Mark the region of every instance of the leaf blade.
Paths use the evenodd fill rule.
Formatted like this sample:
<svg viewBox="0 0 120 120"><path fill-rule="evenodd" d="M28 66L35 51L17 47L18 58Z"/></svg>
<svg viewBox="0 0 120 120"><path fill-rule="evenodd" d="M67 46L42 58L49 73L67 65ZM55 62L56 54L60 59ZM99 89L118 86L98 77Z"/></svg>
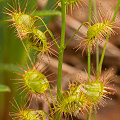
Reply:
<svg viewBox="0 0 120 120"><path fill-rule="evenodd" d="M10 92L11 91L9 87L5 85L0 84L0 92Z"/></svg>

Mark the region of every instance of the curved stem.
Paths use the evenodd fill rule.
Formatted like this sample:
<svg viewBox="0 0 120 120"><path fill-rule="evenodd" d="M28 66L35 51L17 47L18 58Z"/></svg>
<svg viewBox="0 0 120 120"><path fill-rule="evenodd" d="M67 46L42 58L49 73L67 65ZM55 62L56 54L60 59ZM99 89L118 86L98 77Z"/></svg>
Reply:
<svg viewBox="0 0 120 120"><path fill-rule="evenodd" d="M34 16L37 18L41 20L41 21L44 25L48 32L52 38L58 50L60 49L60 47L55 39L53 34L52 33L48 28L45 23L42 19L42 18L38 16Z"/></svg>
<svg viewBox="0 0 120 120"><path fill-rule="evenodd" d="M83 22L74 34L67 42L64 47L65 50L66 47L72 39L77 33L79 31L83 24L87 24L86 23L90 26L89 22Z"/></svg>
<svg viewBox="0 0 120 120"><path fill-rule="evenodd" d="M102 65L104 57L107 44L110 34L108 34L106 38L105 44L103 50L100 61L97 73L96 78L99 78L100 72L101 74ZM113 17L112 21L113 23L116 17L116 15L119 9L120 4L120 0L118 0L118 2L113 16Z"/></svg>
<svg viewBox="0 0 120 120"><path fill-rule="evenodd" d="M107 35L105 43L101 57L98 69L96 77L98 79L101 72L103 60L104 58L106 48L109 37L109 35Z"/></svg>

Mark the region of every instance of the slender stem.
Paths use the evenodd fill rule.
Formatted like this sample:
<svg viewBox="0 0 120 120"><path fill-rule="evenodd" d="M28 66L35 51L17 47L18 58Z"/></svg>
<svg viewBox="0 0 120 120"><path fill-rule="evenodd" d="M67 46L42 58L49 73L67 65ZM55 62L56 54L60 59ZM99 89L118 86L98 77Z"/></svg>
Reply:
<svg viewBox="0 0 120 120"><path fill-rule="evenodd" d="M30 56L24 43L23 40L19 34L20 40L22 43L25 50L30 61L33 67L34 66L35 67Z"/></svg>
<svg viewBox="0 0 120 120"><path fill-rule="evenodd" d="M54 120L53 112L51 106L46 92L45 91L45 95L49 106L52 118Z"/></svg>
<svg viewBox="0 0 120 120"><path fill-rule="evenodd" d="M89 82L90 82L89 78L90 80L90 62L91 58L90 51L91 53L90 48L90 44L88 47L88 78L89 76L88 81Z"/></svg>
<svg viewBox="0 0 120 120"><path fill-rule="evenodd" d="M96 42L96 72L97 72L99 64L99 45L97 40ZM94 11L95 23L97 23L97 15L96 2L97 1L93 0L94 7Z"/></svg>
<svg viewBox="0 0 120 120"><path fill-rule="evenodd" d="M66 47L72 39L77 33L79 31L83 24L87 24L86 23L90 26L91 25L87 22L83 22L74 34L67 42L64 47L65 49Z"/></svg>
<svg viewBox="0 0 120 120"><path fill-rule="evenodd" d="M61 97L61 92L60 94L61 89L61 85L62 73L62 67L63 57L64 49L65 35L65 31L66 17L66 5L64 0L61 0L61 4L62 14L62 22L61 37L61 41L60 45L59 54L58 69L58 74L57 89L57 99L59 100Z"/></svg>
<svg viewBox="0 0 120 120"><path fill-rule="evenodd" d="M96 73L97 73L99 65L99 44L97 40L96 42Z"/></svg>
<svg viewBox="0 0 120 120"><path fill-rule="evenodd" d="M118 0L118 3L117 3L115 11L113 17L112 22L114 22L116 17L116 15L119 9L120 4L120 0Z"/></svg>
<svg viewBox="0 0 120 120"><path fill-rule="evenodd" d="M95 22L97 22L97 11L96 4L96 0L93 0L94 10L94 12Z"/></svg>
<svg viewBox="0 0 120 120"><path fill-rule="evenodd" d="M90 45L88 45L88 78L89 76L88 81L89 83L90 73L90 57L91 53L90 49ZM89 0L89 12L88 21L90 25L91 23L91 0Z"/></svg>
<svg viewBox="0 0 120 120"><path fill-rule="evenodd" d="M55 103L54 105L53 97L51 91L50 86L49 84L49 88L50 96L54 107L55 109Z"/></svg>
<svg viewBox="0 0 120 120"><path fill-rule="evenodd" d="M87 120L90 120L91 116L91 109L89 109L88 112L89 112L87 116Z"/></svg>
<svg viewBox="0 0 120 120"><path fill-rule="evenodd" d="M61 86L62 74L62 70L63 56L64 51L65 37L65 31L66 17L66 5L64 0L61 0L61 4L62 16L62 22L61 35L61 39L59 53L58 69L58 73L57 88L57 101L59 102L61 99ZM58 115L57 113L56 117L57 116L56 120L59 120L60 118L60 114Z"/></svg>
<svg viewBox="0 0 120 120"><path fill-rule="evenodd" d="M96 73L97 73L99 65L99 43L100 42L96 41ZM97 23L97 13L96 4L96 0L93 0L94 9L95 23ZM96 120L97 107L95 105L94 110L94 118L92 119Z"/></svg>
<svg viewBox="0 0 120 120"><path fill-rule="evenodd" d="M89 78L90 80L90 61L91 57L90 59L91 56L90 45L88 45L88 78L89 76L88 81L89 82L90 82ZM89 0L89 12L88 21L91 25L91 0ZM91 116L91 109L88 110L89 112L87 116L87 120L90 120Z"/></svg>
<svg viewBox="0 0 120 120"><path fill-rule="evenodd" d="M91 25L91 0L89 0L89 12L88 21Z"/></svg>
<svg viewBox="0 0 120 120"><path fill-rule="evenodd" d="M100 61L98 69L96 78L98 78L101 72L102 66L103 61L104 57L107 44L110 34L108 34L106 38L105 44L103 50ZM116 17L116 15L119 9L120 4L120 0L118 0L118 2L113 16L112 22L114 22Z"/></svg>
<svg viewBox="0 0 120 120"><path fill-rule="evenodd" d="M99 78L100 72L101 74L102 65L104 57L107 44L109 37L109 35L107 35L105 43L101 57L98 69L97 73L96 78Z"/></svg>
<svg viewBox="0 0 120 120"><path fill-rule="evenodd" d="M57 42L54 37L54 36L50 30L48 28L45 23L42 19L42 18L38 16L34 16L37 18L41 20L41 21L44 25L48 32L52 38L58 50L60 49L60 48Z"/></svg>
<svg viewBox="0 0 120 120"><path fill-rule="evenodd" d="M54 120L44 111L43 111L47 116L49 119L50 120Z"/></svg>

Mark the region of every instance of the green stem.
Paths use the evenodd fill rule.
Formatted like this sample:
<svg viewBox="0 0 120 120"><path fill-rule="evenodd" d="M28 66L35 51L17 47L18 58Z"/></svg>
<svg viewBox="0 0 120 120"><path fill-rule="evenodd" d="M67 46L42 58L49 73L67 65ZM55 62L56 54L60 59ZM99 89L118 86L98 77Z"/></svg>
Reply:
<svg viewBox="0 0 120 120"><path fill-rule="evenodd" d="M89 76L88 81L89 83L90 73L90 56L91 52L90 49L90 45L88 45L88 78ZM89 0L89 12L88 21L90 25L91 23L91 0Z"/></svg>
<svg viewBox="0 0 120 120"><path fill-rule="evenodd" d="M89 109L88 112L89 112L87 116L87 120L90 120L91 116L91 109Z"/></svg>
<svg viewBox="0 0 120 120"><path fill-rule="evenodd" d="M90 45L88 45L88 75L89 79L88 77L88 82L90 82L90 58L91 56ZM91 0L89 0L89 12L88 21L91 25ZM90 109L88 110L89 112L87 116L87 120L90 120L91 116L91 110Z"/></svg>
<svg viewBox="0 0 120 120"><path fill-rule="evenodd" d="M64 47L65 49L66 47L73 38L77 33L79 31L83 24L87 24L86 23L90 26L91 25L87 22L83 22L74 34L67 42Z"/></svg>
<svg viewBox="0 0 120 120"><path fill-rule="evenodd" d="M59 54L58 69L58 74L57 89L57 99L58 101L61 97L61 92L60 94L61 90L61 85L62 73L62 69L63 57L64 49L65 35L65 31L66 17L66 5L64 0L61 0L61 4L62 14L62 22L61 37L61 41L60 45Z"/></svg>
<svg viewBox="0 0 120 120"><path fill-rule="evenodd" d="M91 0L89 0L89 12L88 21L91 25Z"/></svg>
<svg viewBox="0 0 120 120"><path fill-rule="evenodd" d="M96 4L96 0L93 0L94 8L94 13L95 21L97 24L97 13Z"/></svg>
<svg viewBox="0 0 120 120"><path fill-rule="evenodd" d="M101 74L102 65L104 57L107 44L110 34L108 34L106 38L105 44L103 50L100 61L97 73L96 78L99 78L100 72ZM116 15L119 9L120 4L120 0L118 0L118 2L113 16L112 22L114 22L116 17Z"/></svg>
<svg viewBox="0 0 120 120"><path fill-rule="evenodd" d="M53 120L54 120L53 111L50 104L48 97L46 92L44 92L48 103L51 114Z"/></svg>
<svg viewBox="0 0 120 120"><path fill-rule="evenodd" d="M57 42L54 37L54 36L50 30L48 28L45 23L42 19L42 18L38 16L34 16L37 18L41 20L41 21L44 25L48 32L52 38L58 50L60 49L60 48Z"/></svg>
<svg viewBox="0 0 120 120"><path fill-rule="evenodd" d="M33 67L34 65L31 58L27 49L24 43L22 38L21 37L22 36L18 36L20 37L20 42L21 41L24 48L29 59L32 65Z"/></svg>
<svg viewBox="0 0 120 120"><path fill-rule="evenodd" d="M99 65L99 45L97 40L96 42L96 73L97 73ZM94 7L94 11L95 23L97 23L97 15L96 2L97 1L93 0Z"/></svg>
<svg viewBox="0 0 120 120"><path fill-rule="evenodd" d="M116 17L116 15L119 9L120 4L120 0L118 0L118 3L117 3L115 11L113 17L112 22L114 22Z"/></svg>
<svg viewBox="0 0 120 120"><path fill-rule="evenodd" d="M54 107L55 109L55 103L54 105L53 97L51 91L50 86L49 84L49 88L50 96Z"/></svg>
<svg viewBox="0 0 120 120"><path fill-rule="evenodd" d="M90 82L89 78L90 80L90 60L91 58L90 51L91 53L90 48L90 44L88 47L88 82Z"/></svg>
<svg viewBox="0 0 120 120"><path fill-rule="evenodd" d="M44 111L43 111L49 119L50 120L54 120Z"/></svg>
<svg viewBox="0 0 120 120"><path fill-rule="evenodd" d="M97 73L99 65L99 43L100 42L96 41L96 73ZM95 23L97 23L97 13L96 4L96 0L93 0L94 9ZM96 112L97 108L95 105L94 110L94 118L92 119L96 120L96 116L97 110Z"/></svg>
<svg viewBox="0 0 120 120"><path fill-rule="evenodd" d="M59 102L61 99L61 86L62 74L62 70L63 56L64 51L65 37L65 31L66 17L66 5L64 0L61 0L61 4L62 16L62 22L61 35L61 39L59 53L58 69L58 73L57 88L57 101ZM59 115L55 115L57 116L56 120L59 120L60 118L60 113Z"/></svg>
<svg viewBox="0 0 120 120"><path fill-rule="evenodd" d="M99 44L97 40L96 42L96 73L97 73L99 65Z"/></svg>

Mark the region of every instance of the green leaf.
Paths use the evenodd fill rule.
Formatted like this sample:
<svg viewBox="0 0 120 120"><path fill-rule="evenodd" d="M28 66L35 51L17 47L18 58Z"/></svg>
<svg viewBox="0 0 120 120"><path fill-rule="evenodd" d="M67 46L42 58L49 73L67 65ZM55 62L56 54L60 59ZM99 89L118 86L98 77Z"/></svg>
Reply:
<svg viewBox="0 0 120 120"><path fill-rule="evenodd" d="M0 92L10 92L10 88L8 86L0 84Z"/></svg>
<svg viewBox="0 0 120 120"><path fill-rule="evenodd" d="M37 11L32 14L34 16L60 16L61 14L61 12L56 10L55 11L45 10L43 11Z"/></svg>
<svg viewBox="0 0 120 120"><path fill-rule="evenodd" d="M14 72L12 71L17 72L21 72L22 70L18 67L17 66L19 65L15 64L0 64L0 71L4 70L5 71L9 71Z"/></svg>

